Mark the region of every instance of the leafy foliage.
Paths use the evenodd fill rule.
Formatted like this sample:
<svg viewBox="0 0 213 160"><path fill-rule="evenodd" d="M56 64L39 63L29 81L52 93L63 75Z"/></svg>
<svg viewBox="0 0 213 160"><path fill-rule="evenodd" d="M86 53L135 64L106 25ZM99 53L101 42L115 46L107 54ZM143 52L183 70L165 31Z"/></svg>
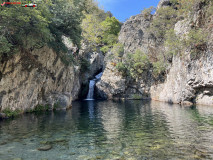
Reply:
<svg viewBox="0 0 213 160"><path fill-rule="evenodd" d="M95 15L89 14L87 14L83 20L82 25L83 32L82 35L84 37L84 41L88 44L90 44L92 46L98 46L96 45L100 44L101 39L100 34L101 36L101 29L100 27L101 19Z"/></svg>
<svg viewBox="0 0 213 160"><path fill-rule="evenodd" d="M175 10L172 6L170 7L163 7L157 10L156 14L158 15L153 19L153 20L150 26L149 30L154 36L158 38L162 38L163 39L166 33L166 31L174 27L174 26L177 21L176 16L177 18L177 13L176 8Z"/></svg>
<svg viewBox="0 0 213 160"><path fill-rule="evenodd" d="M124 48L123 44L119 43L117 43L113 45L112 52L115 56L121 58L123 56L124 52Z"/></svg>
<svg viewBox="0 0 213 160"><path fill-rule="evenodd" d="M181 50L183 46L181 45L183 45L181 40L175 33L173 29L171 29L167 31L165 37L165 41L164 43L167 48L167 52L166 50L167 55L166 56L170 58L171 58L171 56L175 55L180 54Z"/></svg>
<svg viewBox="0 0 213 160"><path fill-rule="evenodd" d="M167 65L163 60L164 59L160 59L160 60L156 62L152 62L153 67L153 71L152 76L153 74L154 78L156 78L160 75L165 72Z"/></svg>
<svg viewBox="0 0 213 160"><path fill-rule="evenodd" d="M101 16L101 17L95 14L89 14L85 15L85 19L83 19L82 26L83 31L82 35L85 43L86 43L95 48L98 46L102 46L101 51L105 53L117 42L118 34L121 28L120 23L115 17L108 16L107 12L105 15L107 17Z"/></svg>
<svg viewBox="0 0 213 160"><path fill-rule="evenodd" d="M22 111L18 109L14 110L10 109L11 108L7 108L2 111L2 112L7 115L5 116L8 117L15 117L19 115L21 112L22 114Z"/></svg>
<svg viewBox="0 0 213 160"><path fill-rule="evenodd" d="M131 76L131 77L136 79L137 78L141 78L143 72L149 68L150 63L147 55L139 50L135 50L137 51L133 54L130 54L130 53L126 55L125 61L123 62L118 63L116 67L117 67L118 71L122 72L123 74Z"/></svg>
<svg viewBox="0 0 213 160"><path fill-rule="evenodd" d="M156 10L156 8L152 7L148 8L147 8L142 11L142 15L146 18L147 18L151 15L153 15L153 14Z"/></svg>
<svg viewBox="0 0 213 160"><path fill-rule="evenodd" d="M83 57L80 57L79 64L80 62L80 69L81 73L83 73L89 70L90 64L88 60Z"/></svg>
<svg viewBox="0 0 213 160"><path fill-rule="evenodd" d="M192 29L184 40L184 43L186 47L191 49L191 55L196 58L200 52L205 51L207 47L207 34L201 29Z"/></svg>
<svg viewBox="0 0 213 160"><path fill-rule="evenodd" d="M5 38L7 37L1 36L0 39L0 46L1 50L0 48L0 54L7 53L9 53L11 49L10 49L12 46L12 44L8 42L9 41Z"/></svg>
<svg viewBox="0 0 213 160"><path fill-rule="evenodd" d="M14 48L11 47L18 47L16 46L26 49L32 49L38 47L51 40L52 40L52 37L50 32L48 28L49 21L48 20L48 15L44 15L46 16L45 18L43 14L46 14L46 11L36 10L28 8L15 7L11 8L5 8L1 9L0 16L1 20L0 24L1 28L1 40L1 44L2 46L6 46L6 50L1 47L1 53L9 52L9 51Z"/></svg>
<svg viewBox="0 0 213 160"><path fill-rule="evenodd" d="M40 105L40 104L36 106L32 111L33 112L37 112L46 111L50 109L51 109L49 105Z"/></svg>
<svg viewBox="0 0 213 160"><path fill-rule="evenodd" d="M102 41L107 44L111 45L115 43L117 41L117 37L121 27L119 21L114 17L108 17L102 22L101 23L101 28L103 32Z"/></svg>
<svg viewBox="0 0 213 160"><path fill-rule="evenodd" d="M7 55L13 52L17 49L17 51L24 50L32 50L43 46L49 44L49 46L59 53L60 52L66 52L67 49L63 43L62 39L62 35L67 37L71 39L73 43L80 47L82 29L81 28L81 24L84 12L90 12L94 8L94 4L92 0L49 0L45 1L42 1L39 3L37 8L32 8L16 6L10 7L2 7L0 10L0 30L0 55Z"/></svg>
<svg viewBox="0 0 213 160"><path fill-rule="evenodd" d="M207 0L177 0L178 4L179 14L182 15L188 16L189 12L191 15L195 13L194 7L198 4Z"/></svg>
<svg viewBox="0 0 213 160"><path fill-rule="evenodd" d="M141 94L133 94L131 97L131 99L136 100L141 100L143 98Z"/></svg>
<svg viewBox="0 0 213 160"><path fill-rule="evenodd" d="M61 56L60 57L62 62L67 66L69 66L71 63L74 64L76 63L72 54L61 54Z"/></svg>

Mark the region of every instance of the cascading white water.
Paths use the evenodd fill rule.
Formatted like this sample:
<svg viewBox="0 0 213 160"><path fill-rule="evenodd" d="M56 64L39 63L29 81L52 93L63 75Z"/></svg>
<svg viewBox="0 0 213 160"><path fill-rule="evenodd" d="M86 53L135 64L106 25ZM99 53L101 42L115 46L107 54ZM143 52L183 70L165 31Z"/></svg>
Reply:
<svg viewBox="0 0 213 160"><path fill-rule="evenodd" d="M101 76L102 76L103 72L102 72L95 76L95 79L91 80L90 81L89 86L89 90L87 95L87 99L85 100L95 100L93 99L94 93L94 88L97 81L100 80Z"/></svg>
<svg viewBox="0 0 213 160"><path fill-rule="evenodd" d="M90 80L89 87L89 91L87 96L87 100L93 100L94 88L95 84L95 80Z"/></svg>

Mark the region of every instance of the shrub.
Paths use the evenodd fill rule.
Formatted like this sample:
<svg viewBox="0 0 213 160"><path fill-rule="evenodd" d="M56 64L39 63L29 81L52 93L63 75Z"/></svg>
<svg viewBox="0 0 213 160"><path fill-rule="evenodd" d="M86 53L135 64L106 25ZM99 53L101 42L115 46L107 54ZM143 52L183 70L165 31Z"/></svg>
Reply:
<svg viewBox="0 0 213 160"><path fill-rule="evenodd" d="M109 51L110 47L109 49L109 46L103 46L103 48L102 46L100 50L105 54Z"/></svg>
<svg viewBox="0 0 213 160"><path fill-rule="evenodd" d="M189 12L192 16L196 10L194 9L196 5L202 2L207 1L205 0L178 0L178 9L179 15L189 16L188 15Z"/></svg>
<svg viewBox="0 0 213 160"><path fill-rule="evenodd" d="M137 77L136 73L137 74L142 74L145 69L148 69L149 61L148 56L144 53L139 50L136 50L135 54L133 54L133 62L134 62L132 71L133 71L132 73L133 77Z"/></svg>
<svg viewBox="0 0 213 160"><path fill-rule="evenodd" d="M75 61L73 55L71 54L64 53L63 55L61 52L60 58L63 63L67 66L69 66L71 64L75 63Z"/></svg>
<svg viewBox="0 0 213 160"><path fill-rule="evenodd" d="M128 75L128 71L124 63L120 62L119 61L116 65L117 70L122 73L122 77L123 75L124 77Z"/></svg>
<svg viewBox="0 0 213 160"><path fill-rule="evenodd" d="M88 60L83 57L82 56L79 60L80 66L80 72L83 73L84 73L89 70L90 66L90 64Z"/></svg>
<svg viewBox="0 0 213 160"><path fill-rule="evenodd" d="M160 75L165 72L166 68L166 63L164 61L160 60L161 61L154 62L152 63L153 67L153 76L156 78Z"/></svg>
<svg viewBox="0 0 213 160"><path fill-rule="evenodd" d="M149 31L150 32L158 38L164 38L166 31L172 28L174 28L174 26L177 21L177 10L175 10L172 6L170 7L163 7L157 10L156 16L153 20L150 26Z"/></svg>
<svg viewBox="0 0 213 160"><path fill-rule="evenodd" d="M141 100L142 99L142 95L140 94L133 94L131 97L131 99L137 100Z"/></svg>
<svg viewBox="0 0 213 160"><path fill-rule="evenodd" d="M195 46L199 44L207 43L207 34L201 29L192 29L188 34L185 40L185 45L186 43L187 47L192 46L193 48L197 47Z"/></svg>
<svg viewBox="0 0 213 160"><path fill-rule="evenodd" d="M153 14L156 10L156 8L152 7L148 7L150 8L147 8L142 11L142 15L146 18L149 18L152 14L153 16Z"/></svg>
<svg viewBox="0 0 213 160"><path fill-rule="evenodd" d="M59 102L55 102L57 103L54 103L53 108L53 110L56 110L60 108L60 106Z"/></svg>
<svg viewBox="0 0 213 160"><path fill-rule="evenodd" d="M37 112L46 111L50 109L51 109L49 105L39 105L41 104L37 105L34 109L33 112Z"/></svg>
<svg viewBox="0 0 213 160"><path fill-rule="evenodd" d="M208 37L205 31L202 30L204 29L194 29L190 30L188 34L181 38L179 37L175 34L173 29L167 32L166 35L165 45L167 48L166 56L168 57L172 57L174 55L178 54L182 56L181 52L187 49L190 49L193 56L197 56L198 53L206 50L207 46L207 37Z"/></svg>
<svg viewBox="0 0 213 160"><path fill-rule="evenodd" d="M181 37L178 37L175 33L173 29L171 29L167 31L165 37L165 41L164 43L167 48L166 52L166 56L169 58L170 58L174 55L180 54L181 50L183 46L183 44L180 38Z"/></svg>
<svg viewBox="0 0 213 160"><path fill-rule="evenodd" d="M193 29L185 36L187 37L183 40L183 44L184 43L186 48L190 48L191 49L191 53L192 57L196 58L200 52L205 51L207 48L207 34L201 29Z"/></svg>
<svg viewBox="0 0 213 160"><path fill-rule="evenodd" d="M9 108L7 108L2 111L5 115L6 114L7 117L14 117L20 114L21 113L23 112L19 109L13 110Z"/></svg>
<svg viewBox="0 0 213 160"><path fill-rule="evenodd" d="M119 43L117 43L113 45L112 52L113 53L115 57L120 57L121 58L123 56L124 52L124 48L123 44Z"/></svg>
<svg viewBox="0 0 213 160"><path fill-rule="evenodd" d="M136 50L134 54L132 54L128 53L123 61L123 62L118 63L117 66L118 70L120 71L125 75L129 75L133 78L136 79L141 78L142 73L149 68L149 65L150 63L147 55L139 50Z"/></svg>
<svg viewBox="0 0 213 160"><path fill-rule="evenodd" d="M4 53L6 53L10 52L12 45L12 44L8 42L8 41L5 37L1 36L0 39L0 55Z"/></svg>

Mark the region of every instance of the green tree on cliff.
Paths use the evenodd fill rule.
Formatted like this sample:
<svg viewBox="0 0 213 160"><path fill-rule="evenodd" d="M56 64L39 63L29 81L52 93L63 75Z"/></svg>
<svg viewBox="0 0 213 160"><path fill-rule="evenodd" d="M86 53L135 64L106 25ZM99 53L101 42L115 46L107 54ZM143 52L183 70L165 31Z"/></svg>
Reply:
<svg viewBox="0 0 213 160"><path fill-rule="evenodd" d="M92 5L86 6L91 0L49 0L47 1L42 1L39 3L37 8L27 8L19 6L8 7L0 7L0 29L1 27L0 36L0 51L1 55L8 55L9 53L13 53L15 49L18 50L24 49L25 50L31 50L35 48L41 47L48 44L52 47L58 51L63 50L65 46L63 45L62 40L62 34L70 38L74 44L80 46L81 36L81 24L83 16L83 12L88 12L91 8Z"/></svg>
<svg viewBox="0 0 213 160"><path fill-rule="evenodd" d="M110 48L117 42L118 34L120 30L121 26L119 21L114 17L110 17L109 18L108 13L104 13L105 17L102 15L100 18L100 14L87 14L85 15L85 19L83 19L82 26L83 31L82 35L84 40L87 44L89 44L94 48L98 47L96 46L102 47L102 51L107 52L109 48Z"/></svg>

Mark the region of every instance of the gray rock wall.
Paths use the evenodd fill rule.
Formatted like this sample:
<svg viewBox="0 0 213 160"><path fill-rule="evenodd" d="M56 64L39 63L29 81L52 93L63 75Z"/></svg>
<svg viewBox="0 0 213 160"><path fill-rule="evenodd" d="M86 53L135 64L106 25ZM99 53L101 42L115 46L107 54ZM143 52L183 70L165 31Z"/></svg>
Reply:
<svg viewBox="0 0 213 160"><path fill-rule="evenodd" d="M23 110L32 109L38 104L42 105L46 105L52 106L57 103L62 107L65 108L70 106L72 101L77 98L80 85L78 77L78 72L76 72L72 66L66 67L61 61L57 54L50 49L46 47L41 49L35 50L29 53L23 53L14 55L13 58L1 64L0 71L0 108L3 109L7 108L14 109L21 109Z"/></svg>
<svg viewBox="0 0 213 160"><path fill-rule="evenodd" d="M152 18L152 15L145 17L141 14L135 16L134 16L133 16L123 24L119 35L119 42L123 44L125 52L129 52L131 53L138 49L139 49L144 52L147 53L150 48L156 48L157 44L156 46L155 40L147 31L148 27L149 28Z"/></svg>
<svg viewBox="0 0 213 160"><path fill-rule="evenodd" d="M169 102L178 103L192 102L198 104L213 105L213 55L210 51L200 58L201 59L190 61L190 59L184 61L180 58L178 57L174 57L172 66L167 76L165 83L154 85L152 86L150 90L151 96L152 99L157 100Z"/></svg>

